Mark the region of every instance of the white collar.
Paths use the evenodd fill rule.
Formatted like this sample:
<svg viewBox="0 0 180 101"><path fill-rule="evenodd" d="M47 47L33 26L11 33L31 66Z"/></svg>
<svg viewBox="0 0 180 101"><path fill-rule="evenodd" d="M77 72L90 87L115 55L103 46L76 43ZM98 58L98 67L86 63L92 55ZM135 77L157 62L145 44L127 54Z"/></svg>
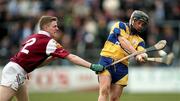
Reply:
<svg viewBox="0 0 180 101"><path fill-rule="evenodd" d="M39 33L37 34L42 34L47 36L50 37L50 34L48 32L41 30L37 32Z"/></svg>

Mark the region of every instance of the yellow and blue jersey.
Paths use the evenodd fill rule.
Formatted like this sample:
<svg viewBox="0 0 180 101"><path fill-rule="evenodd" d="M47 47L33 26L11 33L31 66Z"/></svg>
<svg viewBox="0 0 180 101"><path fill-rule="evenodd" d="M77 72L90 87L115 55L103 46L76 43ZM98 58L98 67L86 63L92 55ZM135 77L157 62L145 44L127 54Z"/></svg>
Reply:
<svg viewBox="0 0 180 101"><path fill-rule="evenodd" d="M125 38L131 43L133 47L139 51L144 49L145 45L144 40L137 34L131 34L130 32L129 25L128 27L127 23L122 22L118 22L116 23L112 26L112 27L107 40L105 43L103 48L100 54L102 56L111 58L115 61L120 59L128 55L125 50L121 47L119 43L120 43L118 39L118 36L121 36ZM128 60L124 60L122 63L126 65L128 65Z"/></svg>
<svg viewBox="0 0 180 101"><path fill-rule="evenodd" d="M127 39L131 44L137 51L143 50L145 46L145 43L143 39L137 34L132 34L130 33L130 29L127 23L126 23L119 21L120 22L116 22L112 27L108 37L100 54L101 56L99 62L101 65L106 66L112 63L113 62L118 60L122 58L127 56L128 55L126 51L120 45L120 43L118 39L118 36L121 36ZM128 77L128 60L129 59L125 60L120 63L115 64L115 65L110 67L101 74L107 75L111 74L112 79L112 83L114 83L122 85L127 85Z"/></svg>

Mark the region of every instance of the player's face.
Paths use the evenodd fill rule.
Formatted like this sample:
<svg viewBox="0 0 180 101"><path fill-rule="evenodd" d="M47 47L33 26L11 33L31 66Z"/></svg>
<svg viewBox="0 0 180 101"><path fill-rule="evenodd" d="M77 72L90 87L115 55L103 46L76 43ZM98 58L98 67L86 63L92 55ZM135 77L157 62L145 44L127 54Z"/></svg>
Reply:
<svg viewBox="0 0 180 101"><path fill-rule="evenodd" d="M57 35L56 35L59 30L57 23L57 21L53 21L47 26L47 30L50 34L52 38L56 38Z"/></svg>
<svg viewBox="0 0 180 101"><path fill-rule="evenodd" d="M146 28L146 23L140 20L135 20L133 26L138 32L142 32L140 31L144 30L145 26Z"/></svg>

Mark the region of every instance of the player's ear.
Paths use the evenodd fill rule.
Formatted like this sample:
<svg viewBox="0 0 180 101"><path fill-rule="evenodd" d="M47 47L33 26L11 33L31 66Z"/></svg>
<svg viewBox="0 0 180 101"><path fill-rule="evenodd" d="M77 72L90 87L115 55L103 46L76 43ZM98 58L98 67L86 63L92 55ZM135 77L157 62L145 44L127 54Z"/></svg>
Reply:
<svg viewBox="0 0 180 101"><path fill-rule="evenodd" d="M45 25L42 27L42 30L46 30L48 27L49 26Z"/></svg>

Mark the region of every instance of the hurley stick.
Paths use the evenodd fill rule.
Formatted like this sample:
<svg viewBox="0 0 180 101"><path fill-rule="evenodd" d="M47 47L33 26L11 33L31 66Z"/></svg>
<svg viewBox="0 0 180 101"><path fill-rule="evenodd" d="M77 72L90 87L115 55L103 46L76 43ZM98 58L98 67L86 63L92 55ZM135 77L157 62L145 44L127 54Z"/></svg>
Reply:
<svg viewBox="0 0 180 101"><path fill-rule="evenodd" d="M154 45L150 47L145 49L145 50L135 52L123 58L121 58L121 59L116 61L111 64L106 66L105 68L109 67L110 66L114 65L122 61L130 58L140 54L152 51L155 51L163 49L166 45L167 41L166 43L166 40L162 40L160 41Z"/></svg>
<svg viewBox="0 0 180 101"><path fill-rule="evenodd" d="M157 62L162 63L169 65L173 62L174 56L174 54L173 53L169 53L168 55L161 57L159 57L147 58L147 61Z"/></svg>

